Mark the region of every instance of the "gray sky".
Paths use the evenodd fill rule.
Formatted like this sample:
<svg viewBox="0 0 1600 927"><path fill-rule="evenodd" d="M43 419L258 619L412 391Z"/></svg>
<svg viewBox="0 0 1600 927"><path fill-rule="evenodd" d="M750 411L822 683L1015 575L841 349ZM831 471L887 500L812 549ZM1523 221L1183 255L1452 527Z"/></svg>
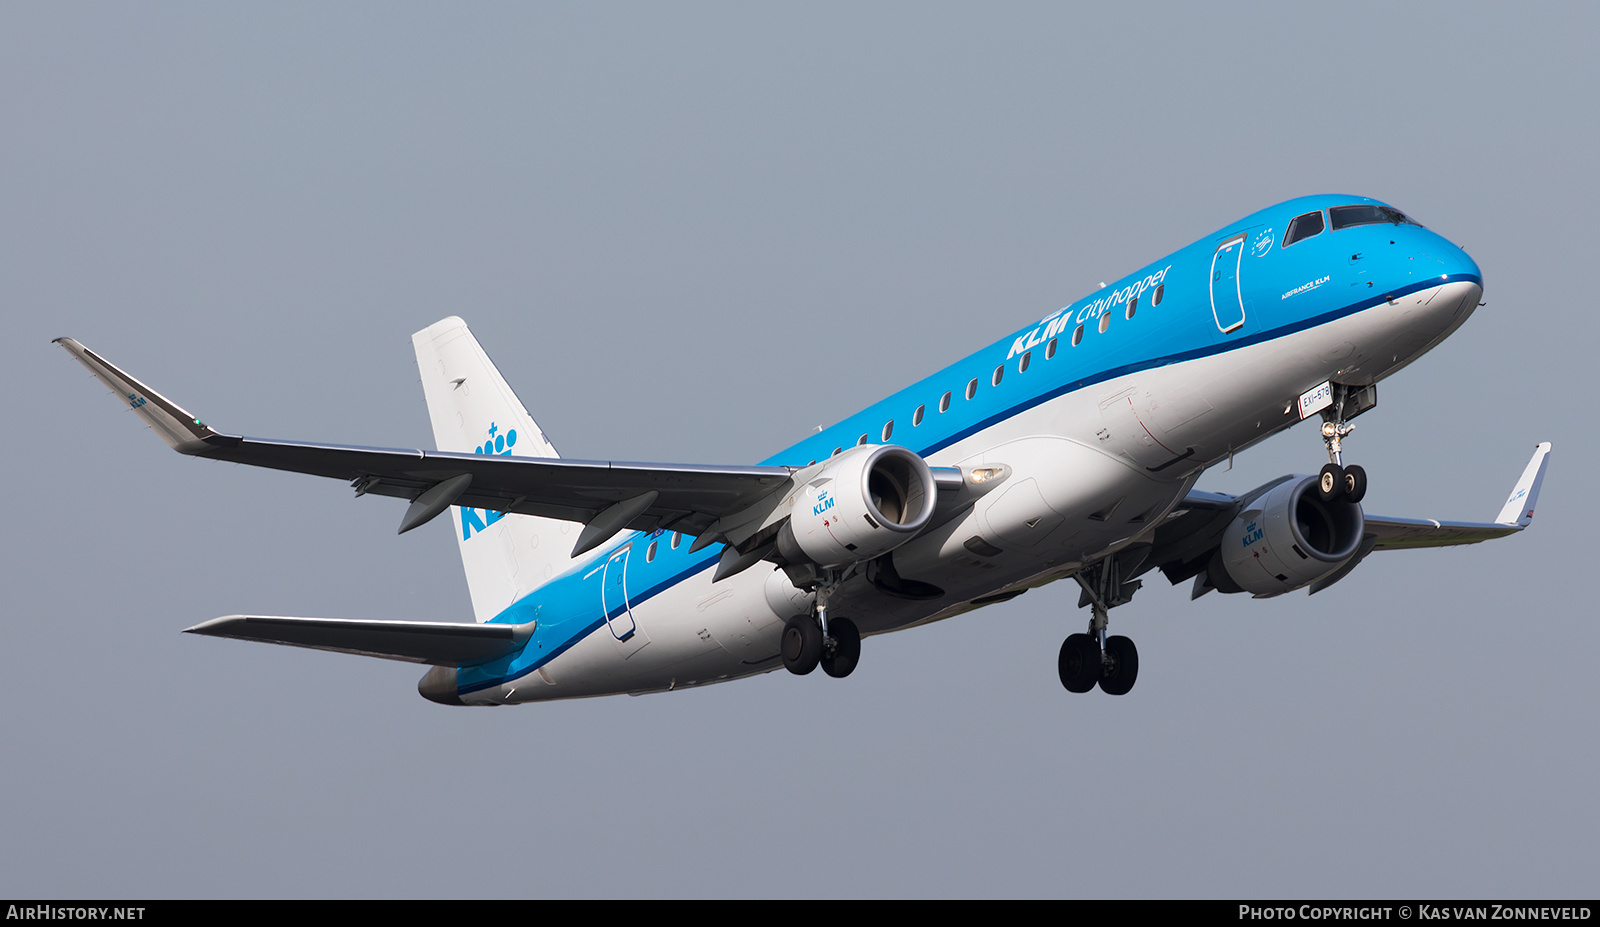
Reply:
<svg viewBox="0 0 1600 927"><path fill-rule="evenodd" d="M1134 5L1077 12L1061 4L79 5L0 3L0 277L5 289L3 375L11 413L0 648L0 896L1594 896L1599 629L1582 552L1600 511L1570 475L1600 454L1589 428L1596 327L1585 288L1596 205L1595 6L1525 4ZM179 458L48 339L76 336L223 431L330 442L432 446L408 335L446 314L465 317L548 435L568 457L749 463L1240 215L1296 195L1344 191L1388 200L1466 248L1484 268L1488 305L1443 346L1387 382L1346 448L1371 474L1370 513L1487 520L1540 439L1556 443L1537 523L1525 536L1465 549L1377 554L1331 591L1264 601L1215 594L1195 603L1156 575L1112 624L1139 642L1142 676L1129 697L1068 696L1054 677L1059 641L1086 621L1063 583L940 625L871 640L848 681L780 674L680 693L483 710L441 708L419 698L411 665L179 635L180 628L231 612L426 620L467 618L471 607L448 528L394 535L402 507L328 481ZM1235 492L1326 460L1309 425L1256 448L1200 487Z"/></svg>

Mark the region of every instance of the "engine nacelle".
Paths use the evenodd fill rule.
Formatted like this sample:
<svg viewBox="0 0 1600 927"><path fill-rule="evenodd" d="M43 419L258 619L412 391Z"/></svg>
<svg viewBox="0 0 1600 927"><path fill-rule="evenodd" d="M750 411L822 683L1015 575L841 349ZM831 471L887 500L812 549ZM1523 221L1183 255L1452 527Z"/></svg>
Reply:
<svg viewBox="0 0 1600 927"><path fill-rule="evenodd" d="M1323 501L1317 493L1317 476L1298 476L1287 480L1251 502L1226 528L1221 545L1209 568L1211 583L1223 592L1248 591L1261 598L1299 589L1335 572L1358 551L1365 524L1359 504L1339 500ZM1230 579L1238 588L1228 588Z"/></svg>
<svg viewBox="0 0 1600 927"><path fill-rule="evenodd" d="M934 478L926 463L910 449L892 445L857 446L830 460L817 474L796 490L790 501L790 517L777 536L777 550L792 563L810 562L827 568L875 559L911 539L926 526L934 511L936 488Z"/></svg>

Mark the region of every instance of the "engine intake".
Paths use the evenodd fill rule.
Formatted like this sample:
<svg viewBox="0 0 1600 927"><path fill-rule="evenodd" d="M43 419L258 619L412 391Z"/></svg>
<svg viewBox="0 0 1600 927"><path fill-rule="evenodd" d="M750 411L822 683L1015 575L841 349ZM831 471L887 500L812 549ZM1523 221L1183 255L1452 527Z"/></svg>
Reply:
<svg viewBox="0 0 1600 927"><path fill-rule="evenodd" d="M777 549L789 562L834 567L874 559L908 541L926 526L935 508L935 480L926 463L912 451L895 445L857 446L829 461L818 473L796 490L790 501L790 517L777 536Z"/></svg>
<svg viewBox="0 0 1600 927"><path fill-rule="evenodd" d="M1260 598L1297 590L1337 571L1359 549L1365 524L1360 505L1342 500L1324 501L1317 495L1315 475L1290 478L1251 502L1225 529L1221 545L1208 570L1212 585L1224 592L1248 591Z"/></svg>

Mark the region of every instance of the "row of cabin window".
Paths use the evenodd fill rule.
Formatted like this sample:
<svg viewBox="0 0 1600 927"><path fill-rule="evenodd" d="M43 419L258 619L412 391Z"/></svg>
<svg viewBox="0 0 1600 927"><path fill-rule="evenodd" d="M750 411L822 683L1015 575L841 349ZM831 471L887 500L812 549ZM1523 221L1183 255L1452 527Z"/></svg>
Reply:
<svg viewBox="0 0 1600 927"><path fill-rule="evenodd" d="M646 556L646 562L652 562L655 558L658 548L658 540L653 539L647 547ZM668 542L671 549L677 549L681 543L682 537L681 532L673 531Z"/></svg>
<svg viewBox="0 0 1600 927"><path fill-rule="evenodd" d="M1130 320L1134 317L1140 298L1136 295L1128 299L1125 305L1125 318ZM1080 323L1075 329L1071 338L1071 346L1075 347L1082 343L1086 326ZM1018 359L1018 373L1026 372L1031 363L1031 351L1027 351ZM946 391L940 399L938 410L941 414L949 410L953 391ZM1164 295L1164 284L1160 284L1153 290L1150 306L1160 305ZM974 378L966 385L965 398L970 401L975 397L979 382L978 378ZM1053 359L1057 350L1057 338L1053 337L1046 343L1045 360ZM882 427L881 442L887 444L893 432L894 420L890 420ZM912 427L919 426L924 417L925 405L919 405L913 412ZM997 387L1002 381L1005 365L996 366L991 378L992 385ZM1109 328L1110 313L1102 313L1097 327L1100 333L1105 333ZM869 433L862 433L855 446L866 445ZM831 456L836 456L843 451L842 446L833 449Z"/></svg>
<svg viewBox="0 0 1600 927"><path fill-rule="evenodd" d="M1137 295L1129 298L1125 305L1125 319L1131 320L1136 312L1139 300ZM1080 323L1075 329L1071 338L1071 346L1075 347L1082 343L1086 326ZM1045 360L1053 359L1057 351L1058 338L1053 337L1046 343ZM1018 361L1018 373L1026 372L1031 363L1031 351L1025 351ZM938 411L944 414L951 405L952 391L946 391L940 399ZM975 397L978 387L978 378L974 378L966 385L965 398L970 401ZM889 420L883 427L881 434L881 443L888 443L893 432L894 420ZM997 387L1002 381L1005 367L1004 363L996 367L991 378L992 385ZM924 418L925 405L920 405L914 410L912 422L913 427L919 426ZM1153 291L1150 306L1160 305L1164 295L1164 283ZM1108 330L1110 313L1103 313L1099 318L1098 331L1103 334ZM646 551L646 562L652 562L657 552L657 541L652 540ZM671 549L677 549L681 539L681 532L673 532L670 542ZM855 446L866 445L869 433L862 433ZM843 450L842 446L833 448L831 456L837 456ZM817 463L813 459L808 466Z"/></svg>

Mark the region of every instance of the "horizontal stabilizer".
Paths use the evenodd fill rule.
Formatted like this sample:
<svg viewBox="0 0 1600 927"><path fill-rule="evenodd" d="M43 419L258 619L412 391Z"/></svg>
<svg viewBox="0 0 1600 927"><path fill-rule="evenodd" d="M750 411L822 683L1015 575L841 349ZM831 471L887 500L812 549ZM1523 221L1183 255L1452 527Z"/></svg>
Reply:
<svg viewBox="0 0 1600 927"><path fill-rule="evenodd" d="M516 651L526 643L534 629L533 623L518 625L490 623L480 624L236 615L217 618L186 629L186 633L272 643L440 666L455 666L489 661Z"/></svg>

